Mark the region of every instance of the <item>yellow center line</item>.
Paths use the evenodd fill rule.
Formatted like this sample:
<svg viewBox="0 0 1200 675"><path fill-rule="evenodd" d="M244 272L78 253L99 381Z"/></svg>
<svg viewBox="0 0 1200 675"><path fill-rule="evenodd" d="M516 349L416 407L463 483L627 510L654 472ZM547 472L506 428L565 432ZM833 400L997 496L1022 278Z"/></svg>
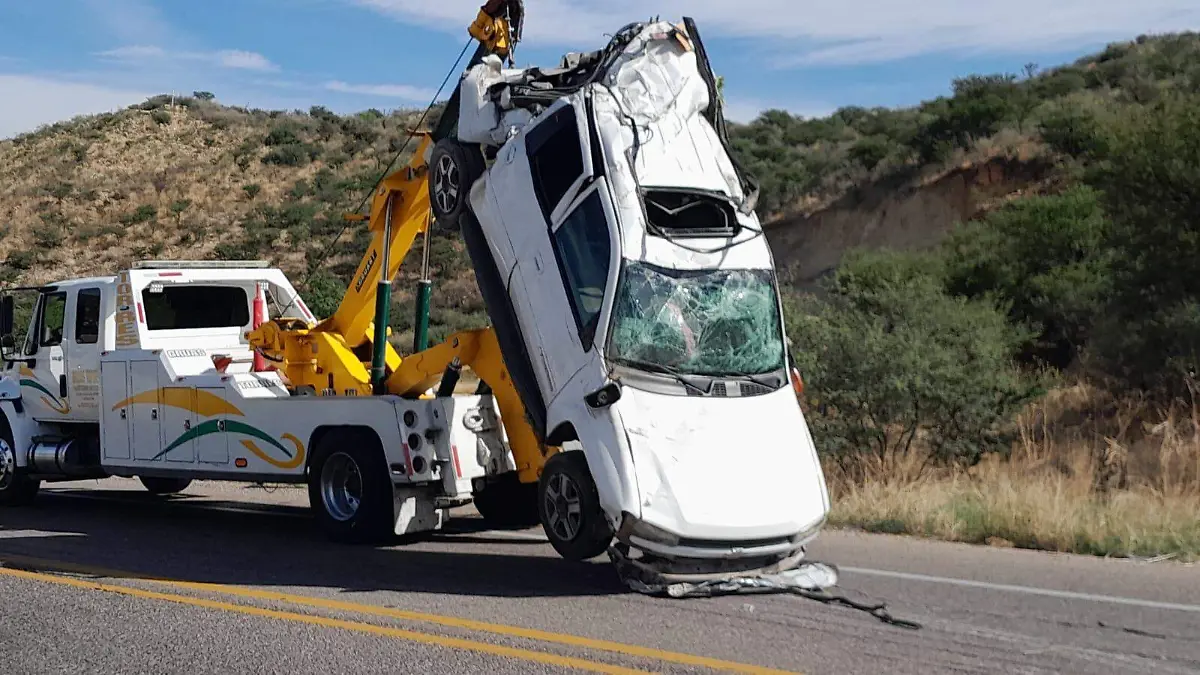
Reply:
<svg viewBox="0 0 1200 675"><path fill-rule="evenodd" d="M177 588L219 593L263 601L281 602L323 609L364 614L533 640L665 662L754 675L778 675L792 672L719 659L611 641L468 619L309 596L253 589L208 582L194 582L161 578L148 575L0 553L1 560L40 569L57 569L62 571L113 578L132 578Z"/></svg>
<svg viewBox="0 0 1200 675"><path fill-rule="evenodd" d="M289 621L391 637L431 645L472 651L552 665L601 673L624 674L648 672L619 666L552 654L388 627L371 624L228 603L200 598L158 592L118 585L106 584L9 568L0 568L0 575L93 590L111 592L146 599L158 600L229 612Z"/></svg>

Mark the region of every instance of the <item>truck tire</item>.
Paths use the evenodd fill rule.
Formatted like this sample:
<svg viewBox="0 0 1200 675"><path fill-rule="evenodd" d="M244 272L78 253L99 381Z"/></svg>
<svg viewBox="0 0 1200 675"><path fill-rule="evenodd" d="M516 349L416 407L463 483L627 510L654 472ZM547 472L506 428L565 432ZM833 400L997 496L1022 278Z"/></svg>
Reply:
<svg viewBox="0 0 1200 675"><path fill-rule="evenodd" d="M519 483L517 472L511 472L489 484L481 491L473 494L474 505L488 527L502 529L534 527L540 523L540 513L538 507L538 485L534 483Z"/></svg>
<svg viewBox="0 0 1200 675"><path fill-rule="evenodd" d="M429 160L429 193L432 210L438 223L448 228L458 229L462 217L469 208L469 194L471 186L482 176L486 168L484 159L478 148L446 137L435 144Z"/></svg>
<svg viewBox="0 0 1200 675"><path fill-rule="evenodd" d="M186 489L191 483L193 479L185 478L171 478L139 476L139 480L143 485L151 494L158 495L176 494Z"/></svg>
<svg viewBox="0 0 1200 675"><path fill-rule="evenodd" d="M333 541L350 544L373 544L385 541L394 535L393 506L393 488L385 458L377 437L364 429L334 431L323 435L314 448L308 476L308 488L310 505L322 530Z"/></svg>
<svg viewBox="0 0 1200 675"><path fill-rule="evenodd" d="M614 534L600 506L598 494L582 451L563 451L555 454L547 462L539 481L538 502L543 529L553 547L563 558L573 561L583 561L597 556L606 551Z"/></svg>
<svg viewBox="0 0 1200 675"><path fill-rule="evenodd" d="M25 506L33 503L40 488L40 481L28 477L23 468L17 466L17 452L12 433L5 417L0 413L0 506Z"/></svg>

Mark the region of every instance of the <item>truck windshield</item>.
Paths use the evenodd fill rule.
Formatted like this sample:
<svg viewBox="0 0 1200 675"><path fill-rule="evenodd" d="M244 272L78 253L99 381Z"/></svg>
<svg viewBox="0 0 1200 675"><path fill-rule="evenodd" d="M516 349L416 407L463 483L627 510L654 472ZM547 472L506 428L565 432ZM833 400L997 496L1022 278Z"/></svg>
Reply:
<svg viewBox="0 0 1200 675"><path fill-rule="evenodd" d="M780 370L786 361L775 286L771 270L671 270L640 262L627 261L614 306L612 331L608 352L609 358L639 368L706 376L756 375Z"/></svg>

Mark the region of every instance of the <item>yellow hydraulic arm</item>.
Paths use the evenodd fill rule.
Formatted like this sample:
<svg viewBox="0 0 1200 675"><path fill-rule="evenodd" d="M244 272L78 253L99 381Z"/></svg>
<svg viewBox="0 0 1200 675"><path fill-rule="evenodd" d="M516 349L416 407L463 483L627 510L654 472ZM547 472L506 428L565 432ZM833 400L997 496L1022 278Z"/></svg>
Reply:
<svg viewBox="0 0 1200 675"><path fill-rule="evenodd" d="M387 342L387 317L391 282L418 235L427 235L431 222L427 164L433 144L455 122L458 93L454 93L437 132L413 132L421 139L408 165L384 177L374 190L369 216L355 215L348 218L367 221L372 239L335 313L314 326L297 319L280 319L266 322L249 334L250 344L273 361L292 387L320 395L364 396L383 393L417 397L436 384L447 366L454 362L470 368L492 389L523 483L536 480L544 460L544 448L525 419L525 409L507 372L494 331L486 329L455 334L444 343L404 358ZM521 3L515 0L487 0L468 32L480 43L472 63L491 53L508 59L517 37L509 20L520 21Z"/></svg>

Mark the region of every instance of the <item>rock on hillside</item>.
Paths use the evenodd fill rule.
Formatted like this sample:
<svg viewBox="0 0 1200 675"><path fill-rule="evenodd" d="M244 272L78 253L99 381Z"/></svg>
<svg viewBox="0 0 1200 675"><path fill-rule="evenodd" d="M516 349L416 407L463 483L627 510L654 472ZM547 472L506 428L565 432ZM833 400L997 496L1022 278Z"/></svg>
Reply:
<svg viewBox="0 0 1200 675"><path fill-rule="evenodd" d="M916 185L899 185L888 181L861 188L818 210L791 214L767 223L765 230L773 248L782 278L800 290L814 290L819 279L836 268L845 253L854 248L908 250L929 248L938 245L956 225L976 218L1005 201L1041 191L1054 176L1054 165L1045 159L1025 159L1002 156L958 167Z"/></svg>

